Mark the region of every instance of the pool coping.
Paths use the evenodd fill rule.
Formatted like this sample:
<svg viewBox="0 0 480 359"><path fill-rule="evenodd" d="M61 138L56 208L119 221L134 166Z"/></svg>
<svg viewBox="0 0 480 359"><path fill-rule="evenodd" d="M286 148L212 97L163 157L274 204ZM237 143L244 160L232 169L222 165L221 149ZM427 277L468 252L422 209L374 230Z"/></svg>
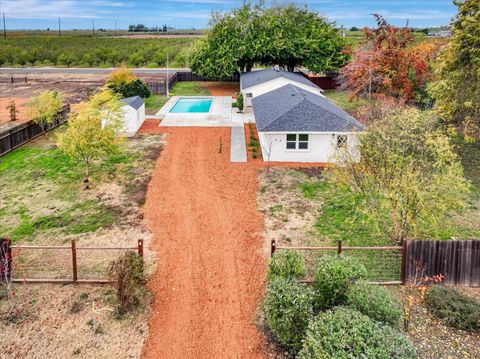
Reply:
<svg viewBox="0 0 480 359"><path fill-rule="evenodd" d="M211 113L214 104L215 96L172 96L164 105L155 115L156 116L161 118L162 120L168 114L207 114ZM181 98L205 99L212 99L212 104L211 104L209 112L199 113L171 113L170 111L176 104Z"/></svg>

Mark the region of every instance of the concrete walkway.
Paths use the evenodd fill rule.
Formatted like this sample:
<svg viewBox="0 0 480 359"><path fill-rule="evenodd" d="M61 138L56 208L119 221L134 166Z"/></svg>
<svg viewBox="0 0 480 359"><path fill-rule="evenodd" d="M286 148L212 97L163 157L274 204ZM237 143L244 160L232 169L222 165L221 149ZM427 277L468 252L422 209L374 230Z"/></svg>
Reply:
<svg viewBox="0 0 480 359"><path fill-rule="evenodd" d="M231 149L230 162L247 162L247 156L246 149L245 136L244 125L240 126L231 126Z"/></svg>

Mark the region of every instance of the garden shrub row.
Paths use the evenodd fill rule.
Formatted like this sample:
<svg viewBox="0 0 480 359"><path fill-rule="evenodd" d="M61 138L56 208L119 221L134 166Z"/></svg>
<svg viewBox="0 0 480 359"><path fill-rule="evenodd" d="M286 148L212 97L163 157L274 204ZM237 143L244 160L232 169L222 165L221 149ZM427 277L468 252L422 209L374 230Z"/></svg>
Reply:
<svg viewBox="0 0 480 359"><path fill-rule="evenodd" d="M434 316L443 321L446 325L469 331L476 331L480 330L480 304L472 298L467 296L456 289L445 287L432 287L427 293L425 299L425 306Z"/></svg>
<svg viewBox="0 0 480 359"><path fill-rule="evenodd" d="M399 304L385 288L362 281L368 276L365 267L353 258L344 255L324 256L316 263L314 273L314 283L311 287L299 282L305 275L305 266L303 258L298 252L288 251L279 251L274 255L269 264L267 294L265 304L266 317L269 329L277 341L292 354L298 354L302 359L319 358L351 358L355 357L376 358L416 358L416 352L409 340L397 330L399 326L402 312Z"/></svg>

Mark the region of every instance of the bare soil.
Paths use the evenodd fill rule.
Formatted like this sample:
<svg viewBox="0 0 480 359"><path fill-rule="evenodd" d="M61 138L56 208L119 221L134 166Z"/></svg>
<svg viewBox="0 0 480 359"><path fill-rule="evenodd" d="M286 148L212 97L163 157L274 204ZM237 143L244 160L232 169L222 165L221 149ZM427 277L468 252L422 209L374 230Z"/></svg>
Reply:
<svg viewBox="0 0 480 359"><path fill-rule="evenodd" d="M237 82L204 82L203 81L202 86L206 88L211 92L212 96L230 96L235 97L237 93L238 91L239 93L239 83Z"/></svg>
<svg viewBox="0 0 480 359"><path fill-rule="evenodd" d="M144 39L158 39L163 38L167 39L186 38L200 38L205 36L206 35L196 34L173 34L169 35L157 34L138 34L134 35L127 35L111 36L109 37L116 38L123 38Z"/></svg>
<svg viewBox="0 0 480 359"><path fill-rule="evenodd" d="M229 160L229 128L173 128L168 130L167 144L149 186L145 211L145 216L155 237L150 247L159 257L157 273L150 279L150 287L155 295L154 308L149 324L149 337L143 352L143 358L266 358L264 340L252 321L253 315L262 296L266 264L266 257L262 250L263 238L263 220L255 205L257 185L256 172L257 166L248 164L231 164ZM224 144L222 153L218 153L220 138ZM152 132L154 128L146 124L145 130Z"/></svg>

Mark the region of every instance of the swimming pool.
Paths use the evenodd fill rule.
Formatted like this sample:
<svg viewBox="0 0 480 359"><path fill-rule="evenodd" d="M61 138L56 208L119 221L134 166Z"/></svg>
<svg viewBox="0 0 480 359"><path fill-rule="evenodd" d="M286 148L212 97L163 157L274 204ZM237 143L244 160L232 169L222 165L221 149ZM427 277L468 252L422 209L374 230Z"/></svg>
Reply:
<svg viewBox="0 0 480 359"><path fill-rule="evenodd" d="M211 98L180 98L170 110L169 113L209 113L213 99Z"/></svg>

